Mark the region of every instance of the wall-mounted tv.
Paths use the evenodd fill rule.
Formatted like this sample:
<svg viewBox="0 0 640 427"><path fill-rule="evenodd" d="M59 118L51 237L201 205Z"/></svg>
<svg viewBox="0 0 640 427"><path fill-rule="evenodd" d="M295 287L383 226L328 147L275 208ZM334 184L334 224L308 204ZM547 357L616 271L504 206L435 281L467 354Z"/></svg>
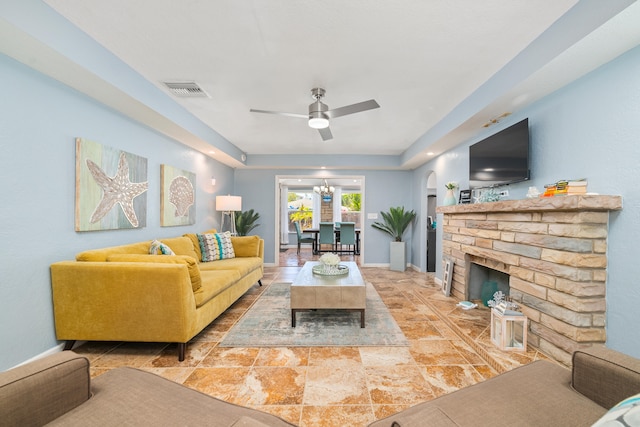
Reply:
<svg viewBox="0 0 640 427"><path fill-rule="evenodd" d="M469 180L470 188L490 187L523 181L530 179L529 160L529 132L528 119L525 119L469 147Z"/></svg>

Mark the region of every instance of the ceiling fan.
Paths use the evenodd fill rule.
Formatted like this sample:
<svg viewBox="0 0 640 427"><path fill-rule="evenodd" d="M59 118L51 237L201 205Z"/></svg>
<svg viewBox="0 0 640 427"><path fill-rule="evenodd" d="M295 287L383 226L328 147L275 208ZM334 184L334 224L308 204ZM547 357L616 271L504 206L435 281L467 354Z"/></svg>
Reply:
<svg viewBox="0 0 640 427"><path fill-rule="evenodd" d="M309 111L308 115L302 114L253 109L249 112L272 114L298 118L303 118L308 120L308 125L312 128L318 129L323 141L331 140L333 137L329 127L329 119L374 109L380 107L378 103L373 99L329 110L328 106L321 101L325 94L325 90L321 88L315 88L311 90L312 98L316 101L309 105Z"/></svg>

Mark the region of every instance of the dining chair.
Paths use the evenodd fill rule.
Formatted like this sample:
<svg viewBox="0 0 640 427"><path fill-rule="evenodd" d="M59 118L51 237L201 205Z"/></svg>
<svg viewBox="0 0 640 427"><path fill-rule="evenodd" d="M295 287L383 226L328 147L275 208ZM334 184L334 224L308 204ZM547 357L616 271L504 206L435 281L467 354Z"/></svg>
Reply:
<svg viewBox="0 0 640 427"><path fill-rule="evenodd" d="M340 227L339 240L340 248L342 251L342 246L352 246L354 249L348 248L348 252L353 251L354 255L356 252L356 241L355 222L342 222Z"/></svg>
<svg viewBox="0 0 640 427"><path fill-rule="evenodd" d="M315 238L311 236L306 235L308 236L303 235L299 221L295 221L294 224L296 230L297 236L297 254L300 254L301 246L302 243L311 243L313 252L315 252Z"/></svg>
<svg viewBox="0 0 640 427"><path fill-rule="evenodd" d="M319 225L319 235L318 246L317 250L320 251L321 244L331 244L333 251L335 247L334 224L331 222L321 222Z"/></svg>

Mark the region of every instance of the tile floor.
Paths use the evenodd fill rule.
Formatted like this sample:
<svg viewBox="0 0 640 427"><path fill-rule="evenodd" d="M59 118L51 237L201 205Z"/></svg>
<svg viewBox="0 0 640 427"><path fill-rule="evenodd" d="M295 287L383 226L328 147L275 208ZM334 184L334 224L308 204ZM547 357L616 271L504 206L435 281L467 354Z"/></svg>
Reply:
<svg viewBox="0 0 640 427"><path fill-rule="evenodd" d="M532 349L525 353L506 353L498 351L490 342L488 327L488 309L462 311L455 306L457 301L442 295L431 274L412 271L394 272L384 268L361 268L364 279L373 284L410 342L409 347L221 348L216 346L223 336L272 282L291 282L304 262L313 259L308 249L297 256L295 249L280 253L280 267L266 267L262 288L256 285L222 315L188 344L186 360L178 363L175 345L162 343L86 343L73 350L90 358L93 377L118 366L130 366L153 372L177 382L224 400L270 412L300 426L362 426L415 404L448 393L491 377L498 373L545 356ZM347 256L342 259L358 261L358 257Z"/></svg>

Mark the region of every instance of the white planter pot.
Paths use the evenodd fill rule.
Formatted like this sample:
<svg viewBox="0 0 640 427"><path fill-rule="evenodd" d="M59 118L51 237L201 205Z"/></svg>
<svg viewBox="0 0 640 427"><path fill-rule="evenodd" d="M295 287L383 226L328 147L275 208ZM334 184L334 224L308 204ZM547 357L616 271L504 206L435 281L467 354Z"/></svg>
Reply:
<svg viewBox="0 0 640 427"><path fill-rule="evenodd" d="M391 241L390 244L390 270L397 271L406 271L406 242L399 242Z"/></svg>

